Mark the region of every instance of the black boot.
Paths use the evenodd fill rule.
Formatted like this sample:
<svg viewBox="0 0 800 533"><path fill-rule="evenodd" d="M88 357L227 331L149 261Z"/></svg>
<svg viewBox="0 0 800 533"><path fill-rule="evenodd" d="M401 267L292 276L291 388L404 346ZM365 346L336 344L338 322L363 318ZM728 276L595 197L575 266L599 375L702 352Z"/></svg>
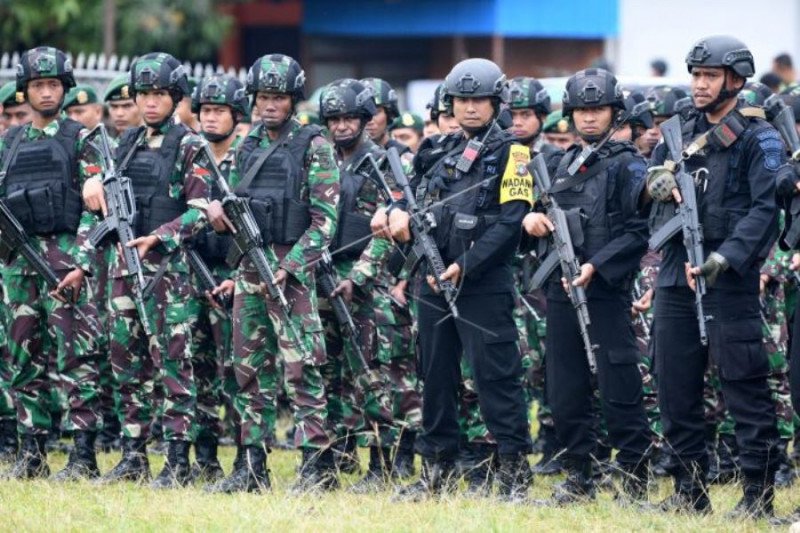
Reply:
<svg viewBox="0 0 800 533"><path fill-rule="evenodd" d="M622 479L621 481L622 491L616 493L615 500L622 505L632 505L647 504L648 488L649 461L647 457L643 457L640 462L634 465L625 465L621 466L621 473Z"/></svg>
<svg viewBox="0 0 800 533"><path fill-rule="evenodd" d="M97 465L95 449L95 441L97 436L97 432L91 431L76 431L74 435L74 447L70 453L68 462L64 469L55 474L54 481L75 481L87 479L94 479L99 477L100 473Z"/></svg>
<svg viewBox="0 0 800 533"><path fill-rule="evenodd" d="M126 481L131 481L139 483L144 483L150 479L150 474L149 463L147 455L146 440L141 438L133 439L134 438L123 437L121 441L122 449L122 457L120 461L112 470L108 472L97 481L101 484L105 484Z"/></svg>
<svg viewBox="0 0 800 533"><path fill-rule="evenodd" d="M509 503L524 503L527 499L527 493L533 479L533 475L526 454L521 453L517 454L503 454L499 455L499 468L497 474L497 478L498 498Z"/></svg>
<svg viewBox="0 0 800 533"><path fill-rule="evenodd" d="M555 433L554 427L542 426L540 429L539 437L542 447L542 457L532 468L533 474L547 476L556 475L562 472L564 467L561 457L561 453L563 449Z"/></svg>
<svg viewBox="0 0 800 533"><path fill-rule="evenodd" d="M47 478L50 474L50 470L46 460L47 456L46 448L47 434L43 435L23 435L20 449L18 453L16 461L5 477L8 479L16 479L18 480L40 478Z"/></svg>
<svg viewBox="0 0 800 533"><path fill-rule="evenodd" d="M308 493L330 491L340 488L332 449L330 447L322 450L310 448L302 448L302 460L297 479L290 488L290 492L296 495Z"/></svg>
<svg viewBox="0 0 800 533"><path fill-rule="evenodd" d="M491 495L497 469L497 461L496 446L485 444L468 444L463 449L459 462L459 469L467 484L466 492L468 496L479 497L487 497Z"/></svg>
<svg viewBox="0 0 800 533"><path fill-rule="evenodd" d="M18 441L16 421L12 419L13 420L0 420L0 463L12 463L15 461L18 449Z"/></svg>
<svg viewBox="0 0 800 533"><path fill-rule="evenodd" d="M651 472L654 477L668 477L671 466L671 451L666 443L661 443L661 445L654 448L654 452L650 464Z"/></svg>
<svg viewBox="0 0 800 533"><path fill-rule="evenodd" d="M401 433L396 453L394 458L393 471L397 478L402 479L409 479L415 475L414 456L414 445L417 433L413 431L405 430Z"/></svg>
<svg viewBox="0 0 800 533"><path fill-rule="evenodd" d="M689 469L681 468L674 473L675 492L659 504L659 509L664 512L675 512L683 514L710 514L712 510L710 501L705 482L707 474L700 465L693 463L689 465Z"/></svg>
<svg viewBox="0 0 800 533"><path fill-rule="evenodd" d="M371 446L368 470L363 478L350 487L349 491L356 494L373 494L382 491L391 486L393 475L392 471L391 448L387 447L383 448L376 446Z"/></svg>
<svg viewBox="0 0 800 533"><path fill-rule="evenodd" d="M565 459L565 464L567 471L567 477L565 481L554 486L553 494L549 500L533 502L537 505L550 506L561 506L591 502L595 500L596 494L595 480L594 479L591 459Z"/></svg>
<svg viewBox="0 0 800 533"><path fill-rule="evenodd" d="M787 453L788 441L782 439L778 445L779 461L778 468L775 474L775 487L780 488L784 488L791 487L793 484L797 475L794 466Z"/></svg>
<svg viewBox="0 0 800 533"><path fill-rule="evenodd" d="M189 456L191 445L191 441L171 440L168 445L167 458L164 466L158 476L154 479L150 485L151 489L173 489L183 487L189 484L192 480L191 469L191 465Z"/></svg>
<svg viewBox="0 0 800 533"><path fill-rule="evenodd" d="M195 454L196 462L192 465L191 472L192 481L196 482L213 483L225 477L224 472L218 459L218 441L215 435L201 433L198 437L195 443Z"/></svg>
<svg viewBox="0 0 800 533"><path fill-rule="evenodd" d="M774 517L774 510L773 506L774 496L774 471L770 471L754 476L745 475L743 481L743 496L732 511L725 516L732 521L745 519L756 520L765 518L770 519Z"/></svg>
<svg viewBox="0 0 800 533"><path fill-rule="evenodd" d="M452 459L441 459L437 460L427 459L423 457L421 474L419 480L407 486L398 487L392 501L419 501L437 496L446 496L454 493L457 487L456 464Z"/></svg>
<svg viewBox="0 0 800 533"><path fill-rule="evenodd" d="M334 461L337 471L346 474L354 474L362 472L357 450L357 440L355 436L348 434L345 438L340 440L332 446L332 450Z"/></svg>
<svg viewBox="0 0 800 533"><path fill-rule="evenodd" d="M104 453L109 453L120 448L120 442L121 426L118 418L111 413L103 415L103 428L98 434L95 442L96 448Z"/></svg>
<svg viewBox="0 0 800 533"><path fill-rule="evenodd" d="M725 484L735 482L740 478L738 460L738 446L734 435L724 434L720 434L718 440L716 448L717 464L717 472L710 471L708 478L710 484Z"/></svg>
<svg viewBox="0 0 800 533"><path fill-rule="evenodd" d="M267 452L262 446L240 446L241 458L237 449L237 459L234 463L234 471L227 477L204 487L204 491L210 493L223 493L228 494L240 492L259 492L271 490L271 483L267 466Z"/></svg>

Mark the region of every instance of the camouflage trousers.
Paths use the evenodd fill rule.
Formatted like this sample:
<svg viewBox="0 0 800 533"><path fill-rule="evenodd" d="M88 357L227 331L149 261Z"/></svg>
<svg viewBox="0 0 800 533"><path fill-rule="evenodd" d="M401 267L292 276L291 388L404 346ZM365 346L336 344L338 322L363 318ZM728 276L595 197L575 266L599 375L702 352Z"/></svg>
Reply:
<svg viewBox="0 0 800 533"><path fill-rule="evenodd" d="M660 410L657 394L657 386L653 372L653 358L651 348L651 339L642 322L643 319L650 327L650 331L652 331L652 312L648 312L640 318L634 319L633 326L637 345L640 355L640 360L638 364L640 374L642 378L643 394L643 403L651 430L656 436L660 437L663 433Z"/></svg>
<svg viewBox="0 0 800 533"><path fill-rule="evenodd" d="M91 280L95 295L101 328L101 334L97 339L98 348L99 398L100 412L103 420L119 420L119 411L115 401L114 379L111 365L108 312L109 306L108 298L109 290L109 271L108 267L110 254L115 252L111 246L106 246L98 249L95 275Z"/></svg>
<svg viewBox="0 0 800 533"><path fill-rule="evenodd" d="M148 438L155 413L159 411L165 440L193 440L197 393L191 354L192 338L191 325L196 322L199 305L191 290L186 272L165 272L145 302L147 317L153 336L146 335L132 296L132 278L111 278L109 318L111 337L111 363L117 390L123 436L133 438ZM164 400L159 409L156 405L156 386Z"/></svg>
<svg viewBox="0 0 800 533"><path fill-rule="evenodd" d="M371 286L365 289L356 286L350 306L350 311L359 333L359 338L350 340L343 335L334 315L327 298L320 298L320 316L325 332L325 342L327 353L327 361L321 368L328 400L328 422L338 440L350 435L358 435L360 444L365 446L379 443L383 447L391 446L396 442L398 432L393 420L392 389L388 378L389 370L389 357L379 357L376 321L380 313L375 304L375 287ZM353 346L353 341L360 347L368 367L364 368Z"/></svg>
<svg viewBox="0 0 800 533"><path fill-rule="evenodd" d="M9 386L17 415L19 433L27 434L47 434L52 427L51 402L53 388L62 386L67 402L67 411L64 419L67 430L95 430L99 427L97 354L93 330L99 328L93 297L91 285L84 285L78 304L87 317L87 321L78 319L70 308L50 296L44 282L37 276L4 274L4 302L6 307L8 342L6 365L10 372ZM68 272L56 272L61 278Z"/></svg>
<svg viewBox="0 0 800 533"><path fill-rule="evenodd" d="M326 353L323 329L319 316L314 278L308 287L290 276L284 291L291 306L291 314L294 330L302 339L295 339L286 324L278 302L268 297L265 286L254 271L240 269L236 274L233 314L233 339L234 371L238 387L233 403L241 418L241 444L246 445L262 446L275 431L277 406L275 401L280 387L284 387L291 404L295 424L294 441L297 448L326 448L331 444L327 429L328 409L325 388L320 368L326 359ZM302 351L295 345L298 341L305 347Z"/></svg>
<svg viewBox="0 0 800 533"><path fill-rule="evenodd" d="M6 324L7 319L6 312L6 305L0 308L0 421L12 420L16 420L16 413L10 391L11 373L9 364L10 360L8 352L8 342ZM3 290L0 285L0 297L2 296Z"/></svg>
<svg viewBox="0 0 800 533"><path fill-rule="evenodd" d="M413 293L407 296L408 304L402 307L390 297L386 289L382 288L375 295L374 299L376 307L383 318L376 321L376 357L388 365L388 377L391 384L394 423L402 431L420 432L422 423L422 412L421 383L418 376L417 367L418 353L417 355L416 300Z"/></svg>
<svg viewBox="0 0 800 533"><path fill-rule="evenodd" d="M516 290L515 301L514 318L520 333L520 349L523 356L523 365L526 377L526 392L529 397L529 403L535 400L539 406L537 410L537 420L540 426L554 428L552 412L548 403L545 388L545 365L544 361L546 325L546 299L542 290L537 290L524 295Z"/></svg>

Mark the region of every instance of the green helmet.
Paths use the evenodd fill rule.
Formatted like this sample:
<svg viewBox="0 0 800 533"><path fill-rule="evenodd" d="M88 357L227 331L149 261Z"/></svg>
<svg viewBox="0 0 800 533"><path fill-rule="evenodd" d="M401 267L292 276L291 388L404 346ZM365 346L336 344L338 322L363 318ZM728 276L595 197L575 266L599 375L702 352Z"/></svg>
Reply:
<svg viewBox="0 0 800 533"><path fill-rule="evenodd" d="M319 108L321 120L326 120L332 117L350 115L359 115L365 122L370 120L377 111L373 92L359 80L345 78L333 82L326 86L320 94Z"/></svg>
<svg viewBox="0 0 800 533"><path fill-rule="evenodd" d="M688 95L681 87L672 87L667 85L655 86L647 93L647 100L650 102L653 115L657 117L670 117L677 113L675 107L675 103Z"/></svg>
<svg viewBox="0 0 800 533"><path fill-rule="evenodd" d="M748 104L763 107L766 100L773 95L772 91L764 84L756 82L749 82L739 94L739 98Z"/></svg>
<svg viewBox="0 0 800 533"><path fill-rule="evenodd" d="M570 121L568 117L564 117L561 110L555 110L548 115L543 124L542 129L543 133L566 133L570 131Z"/></svg>
<svg viewBox="0 0 800 533"><path fill-rule="evenodd" d="M370 77L362 79L361 83L372 90L375 102L378 107L382 107L386 110L387 116L390 121L399 116L399 101L397 93L388 82L379 78Z"/></svg>
<svg viewBox="0 0 800 533"><path fill-rule="evenodd" d="M547 91L537 79L530 77L516 77L511 80L509 84L510 93L509 106L512 109L533 109L537 114L547 116L551 111L551 100Z"/></svg>
<svg viewBox="0 0 800 533"><path fill-rule="evenodd" d="M158 52L153 52L136 59L131 66L130 75L130 85L133 89L132 95L139 91L156 90L168 90L177 104L183 97L191 94L186 70L180 62L170 54Z"/></svg>
<svg viewBox="0 0 800 533"><path fill-rule="evenodd" d="M70 89L62 105L62 109L65 110L72 106L88 104L95 104L99 102L97 94L94 88L88 85L79 85Z"/></svg>
<svg viewBox="0 0 800 533"><path fill-rule="evenodd" d="M404 112L392 122L389 128L391 130L401 128L411 128L421 134L424 129L424 121L419 115L408 112Z"/></svg>
<svg viewBox="0 0 800 533"><path fill-rule="evenodd" d="M244 116L250 116L250 107L248 98L246 97L244 85L236 78L231 75L221 75L212 76L202 81L194 90L192 100L192 112L199 113L200 109L203 104L212 104L227 105L234 111Z"/></svg>
<svg viewBox="0 0 800 533"><path fill-rule="evenodd" d="M130 89L130 78L129 74L121 74L112 80L107 87L103 98L104 102L133 99L133 95Z"/></svg>
<svg viewBox="0 0 800 533"><path fill-rule="evenodd" d="M13 107L21 104L25 102L25 98L22 92L17 90L16 82L14 80L3 85L0 89L0 105L7 108Z"/></svg>
<svg viewBox="0 0 800 533"><path fill-rule="evenodd" d="M246 89L247 93L253 95L259 92L271 92L291 95L295 103L304 99L305 79L305 74L299 63L289 56L281 54L268 54L256 60L247 73Z"/></svg>
<svg viewBox="0 0 800 533"><path fill-rule="evenodd" d="M56 78L61 81L66 92L76 84L71 63L64 52L53 47L42 46L28 50L22 54L16 68L16 87L18 91L25 92L28 82L34 79L49 78Z"/></svg>

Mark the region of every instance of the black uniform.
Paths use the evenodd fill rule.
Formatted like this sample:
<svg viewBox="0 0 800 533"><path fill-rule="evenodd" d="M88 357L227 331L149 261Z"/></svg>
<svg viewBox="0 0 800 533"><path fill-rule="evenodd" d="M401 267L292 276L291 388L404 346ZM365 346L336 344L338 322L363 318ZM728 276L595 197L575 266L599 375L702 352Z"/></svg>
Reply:
<svg viewBox="0 0 800 533"><path fill-rule="evenodd" d="M501 177L507 169L512 137L493 124L492 130L484 140L485 146L467 174L457 171L454 166L466 147L467 141L462 133L449 135L436 144L435 151L420 158L415 166L422 179L417 193L423 192L426 201L446 200L433 208L439 228L436 239L445 264L458 263L462 269L457 304L461 319L447 317L449 311L444 299L423 283L419 305L419 338L421 350L421 369L425 385L423 392L423 433L416 442L417 451L425 458L436 461L454 460L459 448L458 392L461 379L459 360L463 352L474 370L476 387L482 416L495 439L501 456L528 453L531 447L522 378L521 356L517 345L518 333L512 315L514 303L511 261L520 239L521 222L529 207L526 201L516 200L500 203ZM456 215L474 215L473 225L463 223L471 218ZM483 139L484 131L475 136Z"/></svg>
<svg viewBox="0 0 800 533"><path fill-rule="evenodd" d="M741 469L746 477L763 479L767 468L774 468L779 457L773 448L778 439L775 408L765 381L770 371L759 319L759 272L776 236L775 173L786 163L778 132L761 119L741 117L744 129L727 149L709 147L685 161L685 169L691 173L705 167L710 174L698 189L699 216L703 231L705 256L715 251L727 259L729 267L708 290L703 302L708 320L708 347L700 344L693 292L688 288L684 267L687 257L680 233L664 246L655 299L655 355L664 434L678 458L673 476L690 476L693 467L704 474L708 469L703 416L703 377L710 355L718 367L725 402L736 423L736 435L740 453ZM704 114L696 113L682 122L684 145L712 128ZM668 152L662 143L654 152L652 164L662 164ZM670 204L657 204L656 212Z"/></svg>
<svg viewBox="0 0 800 533"><path fill-rule="evenodd" d="M645 162L630 143L609 142L598 151L599 158L584 171L589 178L570 177L566 169L582 149L577 145L572 146L560 161L553 180L554 188L566 180L575 181L577 185L552 195L563 210L582 210L582 239L572 236L576 254L581 263L592 263L596 271L586 291L591 322L588 333L596 346L597 372L596 384L600 392L600 405L607 424L610 444L619 450L617 460L626 469L633 470L642 463L651 441L642 399L642 384L637 365L639 357L630 317L631 299L630 284L646 249L647 219L638 209L638 198L644 185ZM580 332L576 312L561 284L561 270L557 268L546 286L547 303L546 366L547 390L559 439L566 448L565 459L579 469L585 468L597 446L596 417L593 407L594 384Z"/></svg>

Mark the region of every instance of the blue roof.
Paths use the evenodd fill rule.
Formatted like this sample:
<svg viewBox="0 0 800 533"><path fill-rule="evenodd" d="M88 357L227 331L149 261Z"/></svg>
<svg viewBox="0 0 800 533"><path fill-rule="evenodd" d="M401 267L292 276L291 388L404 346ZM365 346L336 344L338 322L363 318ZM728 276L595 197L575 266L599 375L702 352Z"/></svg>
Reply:
<svg viewBox="0 0 800 533"><path fill-rule="evenodd" d="M303 29L306 34L381 37L446 36L457 34L467 36L481 36L500 35L508 37L571 38L603 38L618 35L618 0L337 0L305 0Z"/></svg>

